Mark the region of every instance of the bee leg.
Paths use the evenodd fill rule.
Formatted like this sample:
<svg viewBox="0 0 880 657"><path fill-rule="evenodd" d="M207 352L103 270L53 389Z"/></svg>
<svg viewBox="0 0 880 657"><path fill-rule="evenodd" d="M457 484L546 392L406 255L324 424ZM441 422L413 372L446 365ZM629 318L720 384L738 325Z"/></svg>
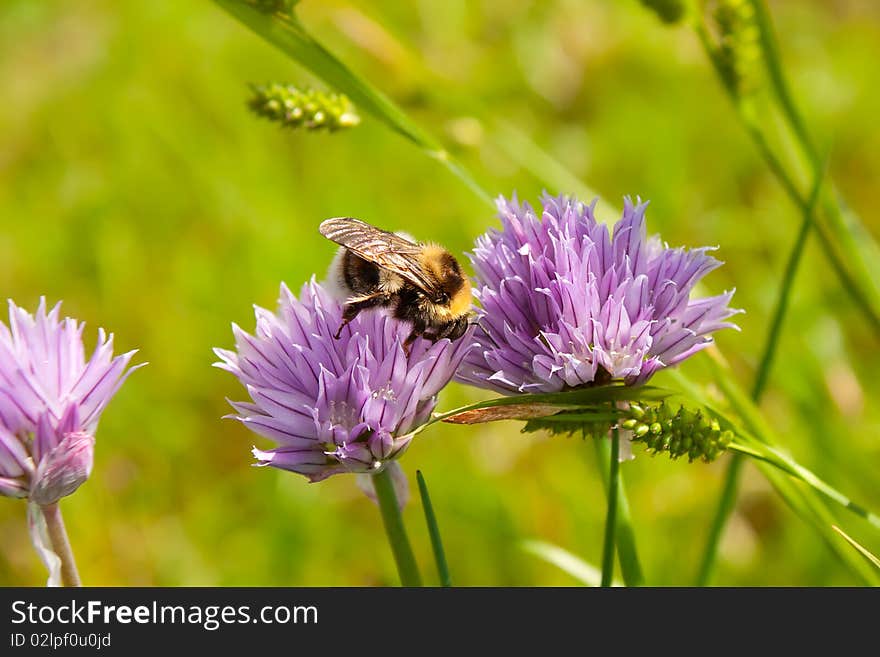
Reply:
<svg viewBox="0 0 880 657"><path fill-rule="evenodd" d="M340 339L343 330L357 315L361 309L353 305L346 305L343 310L342 321L334 337L336 340Z"/></svg>
<svg viewBox="0 0 880 657"><path fill-rule="evenodd" d="M387 303L387 296L383 294L379 294L360 298L346 304L343 310L342 317L342 322L333 338L339 339L342 331L361 311Z"/></svg>
<svg viewBox="0 0 880 657"><path fill-rule="evenodd" d="M346 319L344 318L337 331L334 336L334 339L338 340L341 336L341 333L351 320L350 319Z"/></svg>

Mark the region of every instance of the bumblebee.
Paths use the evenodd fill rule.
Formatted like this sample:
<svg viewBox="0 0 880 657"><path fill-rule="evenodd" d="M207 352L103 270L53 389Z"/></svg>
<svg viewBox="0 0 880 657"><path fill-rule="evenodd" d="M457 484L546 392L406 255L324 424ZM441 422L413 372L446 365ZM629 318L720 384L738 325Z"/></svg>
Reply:
<svg viewBox="0 0 880 657"><path fill-rule="evenodd" d="M471 285L454 256L441 246L429 243L419 243L406 234L388 232L354 218L328 218L319 225L321 234L342 247L331 265L330 282L336 283L347 298L342 317L342 323L335 337L339 338L344 327L362 311L374 308L387 308L394 317L411 323L413 329L403 345L406 352L419 336L435 342L443 337L455 341L467 331L472 304Z"/></svg>

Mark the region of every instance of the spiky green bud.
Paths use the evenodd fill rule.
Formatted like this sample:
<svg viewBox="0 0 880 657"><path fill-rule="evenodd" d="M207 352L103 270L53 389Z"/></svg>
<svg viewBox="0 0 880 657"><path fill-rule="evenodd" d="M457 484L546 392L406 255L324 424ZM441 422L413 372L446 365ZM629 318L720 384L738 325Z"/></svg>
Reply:
<svg viewBox="0 0 880 657"><path fill-rule="evenodd" d="M351 102L345 95L332 93L311 89L300 89L292 85L274 84L252 87L254 94L247 105L258 115L277 122L286 127L333 131L355 126L361 122Z"/></svg>
<svg viewBox="0 0 880 657"><path fill-rule="evenodd" d="M581 410L563 411L549 416L529 419L521 431L528 432L544 430L554 434L580 435L584 437L603 438L608 436L615 423L619 429L631 432L631 441L645 443L649 453L667 453L673 460L686 455L690 462L699 459L709 463L724 451L733 438L732 431L721 429L718 421L701 410L692 410L683 406L675 407L664 402L651 405L631 402L619 405L614 412L616 419L610 419L607 413Z"/></svg>
<svg viewBox="0 0 880 657"><path fill-rule="evenodd" d="M632 431L632 440L645 443L648 450L654 453L666 452L673 460L686 455L691 462L697 459L710 462L726 449L733 437L729 430L722 430L717 420L704 414L701 410L693 411L682 406L676 409L665 402L652 406L631 405L629 409L621 409L624 419L620 421L619 426Z"/></svg>

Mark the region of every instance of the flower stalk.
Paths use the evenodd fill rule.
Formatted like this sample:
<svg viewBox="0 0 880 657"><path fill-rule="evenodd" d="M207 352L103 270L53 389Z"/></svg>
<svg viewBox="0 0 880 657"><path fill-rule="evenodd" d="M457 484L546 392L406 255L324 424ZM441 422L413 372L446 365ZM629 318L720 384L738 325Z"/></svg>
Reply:
<svg viewBox="0 0 880 657"><path fill-rule="evenodd" d="M814 211L821 191L823 177L820 173L815 179L809 200L804 210L802 223L787 263L777 301L768 331L766 343L751 392L751 399L756 403L760 401L769 378L769 374L776 351L795 278L811 228L815 222ZM706 586L712 575L723 530L734 508L738 489L739 479L744 462L742 454L734 454L728 466L723 487L713 519L696 580L697 586ZM824 164L820 171L824 173Z"/></svg>
<svg viewBox="0 0 880 657"><path fill-rule="evenodd" d="M63 587L82 587L81 581L58 502L40 506L46 522L49 536L53 550L60 560L61 564L61 576Z"/></svg>
<svg viewBox="0 0 880 657"><path fill-rule="evenodd" d="M400 508L389 469L385 469L372 477L372 478L386 533L395 560L402 585L408 587L418 587L422 586L421 576L406 533Z"/></svg>
<svg viewBox="0 0 880 657"><path fill-rule="evenodd" d="M620 469L619 458L619 433L616 424L611 432L610 466L608 484L607 508L604 537L601 587L608 587L612 586L614 563L614 557L616 540L617 518L616 519L619 487L619 473Z"/></svg>
<svg viewBox="0 0 880 657"><path fill-rule="evenodd" d="M645 585L645 577L638 556L632 519L625 488L623 474L619 471L618 476L617 519L616 538L618 557L624 584L631 587ZM609 484L610 456L611 445L609 441L598 439L593 441L595 448L597 462L606 490Z"/></svg>
<svg viewBox="0 0 880 657"><path fill-rule="evenodd" d="M49 571L49 586L79 586L79 578L58 505L60 499L74 493L91 476L97 425L101 414L130 373L142 365L129 367L134 351L113 357L113 336L99 328L97 346L87 360L82 339L84 325L71 318L60 318L60 302L49 311L42 297L37 310L33 315L9 300L9 325L0 321L0 495L28 499L27 513L33 546Z"/></svg>
<svg viewBox="0 0 880 657"><path fill-rule="evenodd" d="M880 294L876 286L877 272L873 264L877 259L877 245L857 217L843 208L832 187L820 197L824 221L815 224L820 246L843 286L874 329L880 330ZM729 0L724 4L735 6L740 13L748 11L749 55L744 58L752 62L751 69L754 74L758 63L762 64L772 93L780 110L783 120L801 151L799 163L815 177L820 176L822 167L818 152L810 138L786 82L768 11L763 0ZM764 128L756 118L753 100L754 86L742 87L736 74L731 75L730 60L723 46L715 40L703 20L695 20L693 26L703 48L732 103L737 117L753 141L770 169L794 204L803 212L808 205L807 194L800 189L793 174L770 144ZM745 56L741 52L734 59L741 62Z"/></svg>

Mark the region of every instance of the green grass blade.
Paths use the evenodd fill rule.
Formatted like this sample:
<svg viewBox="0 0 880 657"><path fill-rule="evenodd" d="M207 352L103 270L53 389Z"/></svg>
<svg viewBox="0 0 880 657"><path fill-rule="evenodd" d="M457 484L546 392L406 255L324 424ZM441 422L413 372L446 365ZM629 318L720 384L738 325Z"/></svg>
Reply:
<svg viewBox="0 0 880 657"><path fill-rule="evenodd" d="M416 474L418 485L420 495L431 542L441 586L446 587L451 587L451 579L439 529L431 502L427 486L421 471L417 471Z"/></svg>
<svg viewBox="0 0 880 657"><path fill-rule="evenodd" d="M762 52L771 87L790 128L811 166L813 177L819 177L823 166L819 153L796 104L786 79L771 16L765 0L751 0L758 29ZM845 207L839 195L832 189L822 195L822 206L846 259L857 271L860 279L869 285L868 289L875 293L879 292L873 283L880 280L880 247L857 215Z"/></svg>
<svg viewBox="0 0 880 657"><path fill-rule="evenodd" d="M521 546L523 550L555 566L586 586L599 587L601 580L601 573L598 568L586 562L579 557L560 547L546 542L535 540L528 540L523 542ZM613 586L620 586L620 582L615 582Z"/></svg>
<svg viewBox="0 0 880 657"><path fill-rule="evenodd" d="M782 326L788 307L797 271L803 255L809 233L814 223L815 209L822 186L825 168L823 164L815 178L807 206L804 210L800 228L786 264L776 304L767 334L765 346L760 360L751 394L752 400L760 400L767 383L782 330Z"/></svg>
<svg viewBox="0 0 880 657"><path fill-rule="evenodd" d="M851 212L845 217L836 198L828 192L821 195L822 219L815 226L823 252L846 290L874 329L880 332L880 292L876 283L880 278L880 253L874 240L858 219ZM764 128L746 108L723 72L723 65L715 55L711 38L702 21L696 21L693 26L706 55L713 67L718 78L731 100L737 117L770 169L794 204L803 212L808 206L807 198L800 191L792 175L769 143L764 133ZM769 56L764 52L765 63L770 73L771 83L785 81L782 77L775 80L770 67L777 66L781 77L781 67L774 50ZM815 180L821 172L819 158L808 157L807 166ZM784 118L795 132L791 118L783 107ZM874 271L868 268L866 263L874 263Z"/></svg>
<svg viewBox="0 0 880 657"><path fill-rule="evenodd" d="M772 317L751 393L751 399L757 402L761 397L766 386L777 349L795 278L806 244L810 230L814 224L815 208L822 185L822 175L818 175L815 179L808 204L804 211L800 228L793 247L788 258L775 308ZM696 586L705 586L711 578L723 530L734 508L738 490L739 477L742 469L742 457L734 454L726 471L724 483L715 514L713 518L696 581ZM820 171L824 174L824 165Z"/></svg>
<svg viewBox="0 0 880 657"><path fill-rule="evenodd" d="M556 423L569 425L578 422L585 423L606 422L610 424L620 417L620 413L582 412L572 412L568 411L562 414L545 416L540 418L541 423Z"/></svg>
<svg viewBox="0 0 880 657"><path fill-rule="evenodd" d="M818 153L813 144L805 124L798 110L788 86L782 65L779 51L768 8L763 0L751 0L758 32L764 62L772 88L779 102L781 108L806 155L817 169L819 158Z"/></svg>
<svg viewBox="0 0 880 657"><path fill-rule="evenodd" d="M836 525L832 525L832 529L837 532L870 563L880 571L880 559L877 557L866 548L856 541Z"/></svg>
<svg viewBox="0 0 880 657"><path fill-rule="evenodd" d="M738 393L733 399L728 398L734 411L738 412L737 404L747 411L745 416L741 416L745 426L745 430L739 427L723 414L713 407L710 401L694 386L690 386L688 391L697 395L692 398L699 402L719 419L722 424L736 433L739 439L728 446L730 451L747 455L770 464L805 483L817 492L880 529L880 517L855 502L772 445L779 443L763 422L754 423L751 419L760 414L754 403L743 395ZM726 389L735 389L735 385L727 376L715 377L719 384L723 381ZM756 429L760 430L762 434L757 435ZM679 373L679 379L685 378Z"/></svg>
<svg viewBox="0 0 880 657"><path fill-rule="evenodd" d="M740 434L738 442L734 442L727 446L729 450L738 452L766 462L800 480L843 508L860 517L876 528L880 530L880 517L852 500L809 470L778 450L749 436Z"/></svg>
<svg viewBox="0 0 880 657"><path fill-rule="evenodd" d="M500 149L514 162L530 173L543 184L551 194L563 193L576 195L584 203L601 195L587 185L541 147L530 137L514 125L504 120L496 120L492 122L496 138L493 143Z"/></svg>
<svg viewBox="0 0 880 657"><path fill-rule="evenodd" d="M276 47L297 63L331 86L347 95L362 110L369 113L393 130L420 148L425 154L441 163L468 186L476 195L491 205L493 199L476 181L471 174L452 158L448 151L410 119L394 102L351 69L308 33L295 14L265 13L243 0L214 0L214 2L262 38Z"/></svg>
<svg viewBox="0 0 880 657"><path fill-rule="evenodd" d="M839 559L862 584L869 586L880 586L880 575L846 545L842 544L833 531L836 521L824 503L812 489L805 488L786 474L765 463L755 461L754 463L787 505L798 517L811 526L833 554Z"/></svg>
<svg viewBox="0 0 880 657"><path fill-rule="evenodd" d="M801 484L787 472L761 460L753 460L754 463L790 509L812 528L829 548L862 582L872 585L880 583L880 578L867 567L863 559L848 549L843 550L838 536L832 529L834 520L824 503L825 496L814 489ZM768 443L778 442L774 433L762 416L760 411L744 391L740 388L721 364L717 357L709 360L713 367L713 380L733 410L742 421L745 429L750 432L753 440ZM711 408L713 402L700 387L679 371L673 370L666 374L674 379L685 395L707 408Z"/></svg>
<svg viewBox="0 0 880 657"><path fill-rule="evenodd" d="M697 386L690 384L687 389L692 398L716 416L722 424L736 433L740 440L729 445L728 449L733 452L750 456L770 464L805 483L817 492L880 529L880 517L854 502L806 468L800 465L793 459L774 447L778 442L764 422L754 422L753 419L760 414L753 402L739 392L733 397L727 397L734 411L739 414L739 407L744 410L746 414L740 414L745 426L745 430L739 427L715 408ZM723 389L736 390L736 384L727 376L717 376L721 372L716 372L716 380ZM687 380L684 376L677 372L679 380Z"/></svg>

